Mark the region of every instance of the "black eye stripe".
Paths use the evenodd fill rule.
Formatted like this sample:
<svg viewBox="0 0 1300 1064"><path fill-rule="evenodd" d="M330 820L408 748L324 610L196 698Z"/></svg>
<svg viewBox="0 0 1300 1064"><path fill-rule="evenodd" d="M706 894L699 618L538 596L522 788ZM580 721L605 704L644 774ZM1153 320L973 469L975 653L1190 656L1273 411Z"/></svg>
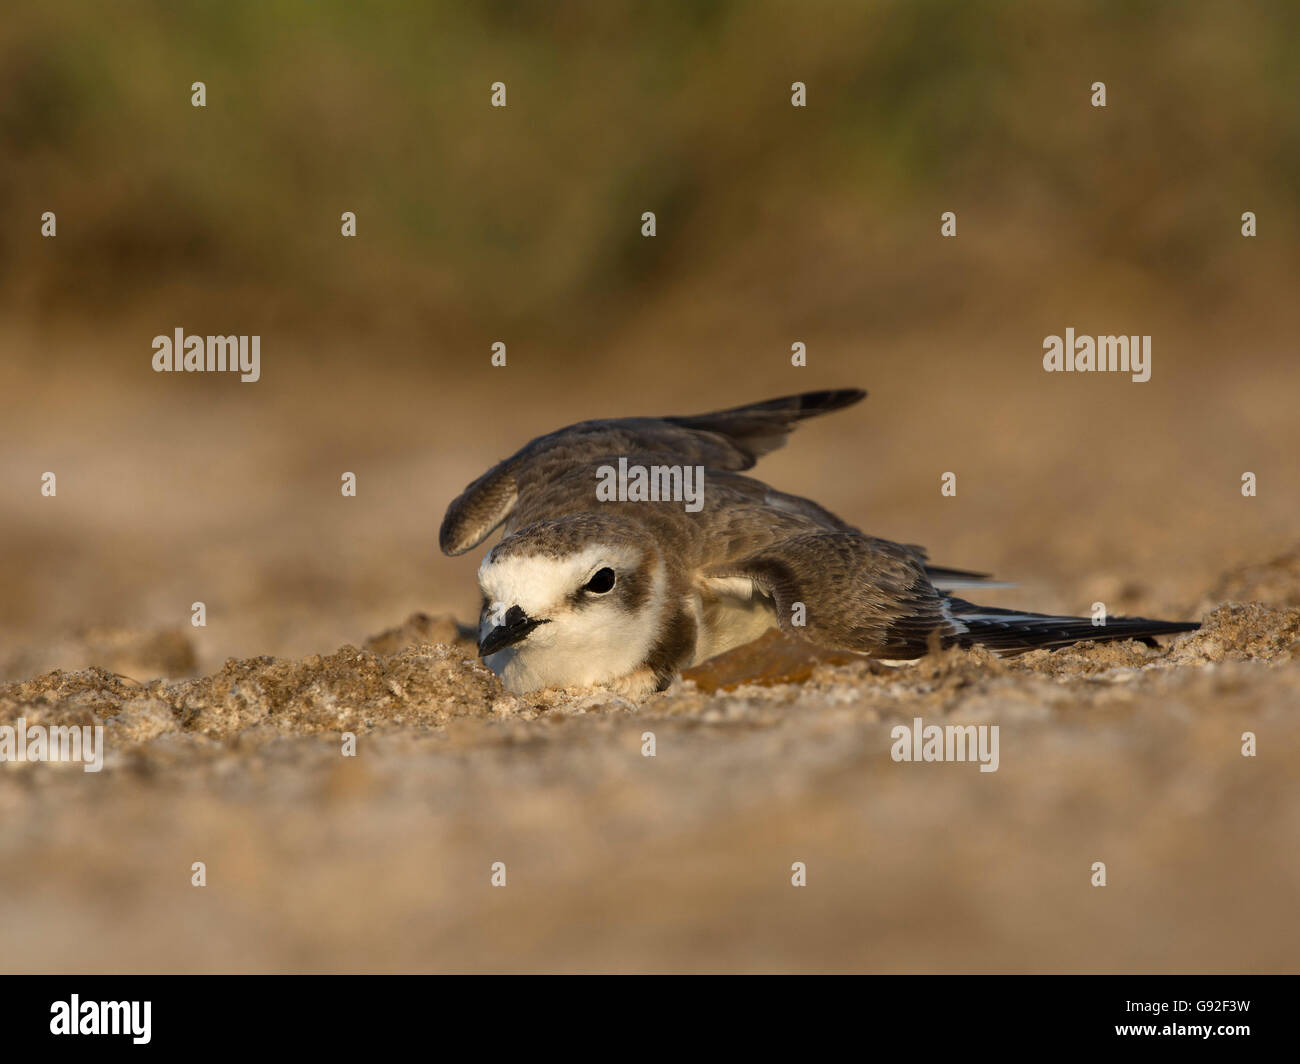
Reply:
<svg viewBox="0 0 1300 1064"><path fill-rule="evenodd" d="M616 576L614 570L608 567L601 567L588 581L582 589L597 594L603 594L611 590L615 586Z"/></svg>

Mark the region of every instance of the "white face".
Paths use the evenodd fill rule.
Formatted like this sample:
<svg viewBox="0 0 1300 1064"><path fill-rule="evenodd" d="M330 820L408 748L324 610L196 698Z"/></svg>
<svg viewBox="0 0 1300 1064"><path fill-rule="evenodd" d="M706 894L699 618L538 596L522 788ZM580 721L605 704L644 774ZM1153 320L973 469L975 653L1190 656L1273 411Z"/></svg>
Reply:
<svg viewBox="0 0 1300 1064"><path fill-rule="evenodd" d="M637 669L647 658L655 637L662 608L664 575L660 566L655 567L650 592L635 612L630 612L620 591L620 581L634 573L641 556L630 548L594 545L560 559L537 556L509 556L494 562L490 553L479 568L479 583L489 605L480 625L480 643L505 623L513 606L537 625L521 640L483 658L486 664L501 677L509 690L522 693L550 686L586 686L617 679ZM604 591L610 575L603 570L613 571L613 585Z"/></svg>

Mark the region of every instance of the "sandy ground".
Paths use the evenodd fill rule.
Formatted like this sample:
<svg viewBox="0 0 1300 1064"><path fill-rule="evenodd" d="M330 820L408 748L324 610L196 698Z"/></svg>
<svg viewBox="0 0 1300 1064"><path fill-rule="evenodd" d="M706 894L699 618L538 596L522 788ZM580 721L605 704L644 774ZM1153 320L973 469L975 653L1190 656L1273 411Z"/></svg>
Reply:
<svg viewBox="0 0 1300 1064"><path fill-rule="evenodd" d="M602 694L560 691L523 699L504 693L465 643L394 645L438 631L425 617L365 648L295 661L233 660L210 678L140 683L97 669L51 674L0 689L0 716L36 723L105 723L109 753L103 773L10 766L0 777L4 832L3 964L10 970L363 971L475 970L1266 971L1295 969L1300 940L1293 904L1300 878L1293 765L1300 756L1300 607L1224 606L1167 652L1124 643L1000 661L979 653L953 652L902 672L864 663L794 665L758 684L732 685L732 673L771 663L782 647L725 662L637 709ZM889 728L913 720L1000 725L999 769L891 761ZM1258 735L1259 756L1241 756L1242 732ZM206 863L207 886L190 886L191 862ZM1107 886L1090 886L1092 862L1106 862ZM340 756L343 732L357 734L356 757ZM808 886L790 885L794 861L805 862ZM490 886L490 867L505 862L506 886Z"/></svg>
<svg viewBox="0 0 1300 1064"><path fill-rule="evenodd" d="M992 357L1007 341L994 330L938 390L927 376L923 338L873 359L852 350L806 379L758 367L739 388L732 369L701 363L687 399L630 344L614 372L562 389L525 363L501 383L412 369L392 375L322 360L314 384L269 373L258 391L179 391L110 351L100 373L82 356L66 372L20 336L4 369L3 473L9 507L0 572L0 723L103 723L109 752L102 773L50 765L0 765L0 968L10 971L1293 971L1298 970L1300 615L1294 359L1227 371L1207 330L1150 390L1109 380L1057 384ZM531 435L592 414L683 412L817 386L861 383L873 391L860 410L805 427L759 470L776 486L800 488L874 533L929 545L937 562L991 570L1022 583L994 603L1084 614L1099 599L1115 612L1207 620L1204 630L1154 650L1128 643L998 660L959 651L904 670L819 658L771 640L718 662L638 708L590 691L512 697L478 664L454 623L474 616L476 555L444 560L435 551L441 508L470 478ZM1001 767L892 762L890 728L913 721L998 724ZM44 469L59 471L59 497L42 500L34 485ZM940 498L938 476L957 468L959 497ZM358 498L338 496L342 470L359 472ZM1238 477L1258 472L1260 496L1243 499ZM208 627L189 625L191 602L207 602ZM807 887L791 886L793 862L807 864ZM356 733L356 757L341 757L342 733ZM1093 862L1106 862L1107 886L1091 886ZM207 886L191 886L193 862L206 863ZM1257 735L1257 757L1241 756L1245 731ZM490 885L499 860L508 885Z"/></svg>

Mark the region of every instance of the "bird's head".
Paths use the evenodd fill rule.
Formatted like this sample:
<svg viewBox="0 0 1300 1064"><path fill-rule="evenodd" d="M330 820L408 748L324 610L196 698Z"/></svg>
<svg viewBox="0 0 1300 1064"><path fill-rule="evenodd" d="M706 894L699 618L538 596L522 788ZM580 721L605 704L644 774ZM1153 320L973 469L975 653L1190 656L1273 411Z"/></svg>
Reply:
<svg viewBox="0 0 1300 1064"><path fill-rule="evenodd" d="M643 663L653 646L663 608L664 574L657 551L618 522L589 515L534 524L504 539L484 558L478 573L483 600L479 631L479 654L511 691L524 692L544 687L603 683L627 675Z"/></svg>

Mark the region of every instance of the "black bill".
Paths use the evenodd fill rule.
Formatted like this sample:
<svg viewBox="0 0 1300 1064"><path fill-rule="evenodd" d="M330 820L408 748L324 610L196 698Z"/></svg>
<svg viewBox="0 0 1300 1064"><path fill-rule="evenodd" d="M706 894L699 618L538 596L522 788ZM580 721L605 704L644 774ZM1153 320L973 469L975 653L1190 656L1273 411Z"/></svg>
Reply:
<svg viewBox="0 0 1300 1064"><path fill-rule="evenodd" d="M504 614L503 623L493 628L480 638L478 646L479 657L486 657L523 640L539 625L549 623L547 619L531 619L517 606L513 606Z"/></svg>

